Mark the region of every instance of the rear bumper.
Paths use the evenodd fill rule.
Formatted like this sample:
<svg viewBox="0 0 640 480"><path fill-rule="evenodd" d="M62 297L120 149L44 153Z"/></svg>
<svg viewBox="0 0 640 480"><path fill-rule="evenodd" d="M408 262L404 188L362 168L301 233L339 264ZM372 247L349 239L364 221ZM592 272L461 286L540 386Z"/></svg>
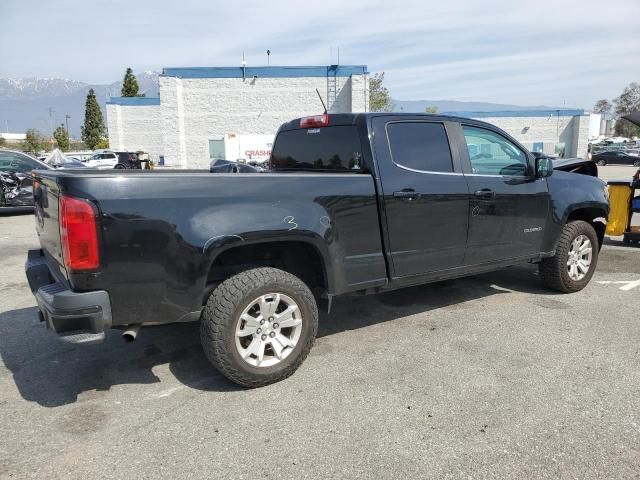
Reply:
<svg viewBox="0 0 640 480"><path fill-rule="evenodd" d="M40 312L40 319L45 322L47 326L67 342L79 344L98 343L104 339L105 332L112 324L111 305L108 293L102 290L85 292L73 292L66 283L57 281L53 277L41 250L29 250L25 268L26 274L30 288L36 299Z"/></svg>

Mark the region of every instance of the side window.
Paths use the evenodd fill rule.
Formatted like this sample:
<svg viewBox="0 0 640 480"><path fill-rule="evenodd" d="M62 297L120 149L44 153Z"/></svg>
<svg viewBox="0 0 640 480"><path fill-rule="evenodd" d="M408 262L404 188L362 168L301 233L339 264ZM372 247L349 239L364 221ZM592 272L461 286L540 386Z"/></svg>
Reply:
<svg viewBox="0 0 640 480"><path fill-rule="evenodd" d="M397 166L420 172L441 172L446 173L453 172L452 159L447 135L443 123L417 122L404 121L406 122L390 122L386 127L392 159Z"/></svg>
<svg viewBox="0 0 640 480"><path fill-rule="evenodd" d="M11 172L16 172L16 167L13 156L10 154L0 152L0 171Z"/></svg>
<svg viewBox="0 0 640 480"><path fill-rule="evenodd" d="M0 157L0 165L7 166L6 170L14 172L26 173L36 169L42 168L40 164L28 158L15 154L9 154L5 157L4 155ZM0 171L2 168L0 166Z"/></svg>
<svg viewBox="0 0 640 480"><path fill-rule="evenodd" d="M463 125L463 131L468 150L473 173L483 175L527 176L528 168L528 158L523 151L502 135L487 129Z"/></svg>

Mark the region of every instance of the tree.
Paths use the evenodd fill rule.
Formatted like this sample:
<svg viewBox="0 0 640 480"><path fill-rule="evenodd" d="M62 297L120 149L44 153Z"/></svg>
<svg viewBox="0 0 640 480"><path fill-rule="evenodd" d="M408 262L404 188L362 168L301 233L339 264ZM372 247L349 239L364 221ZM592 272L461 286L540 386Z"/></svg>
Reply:
<svg viewBox="0 0 640 480"><path fill-rule="evenodd" d="M96 148L101 149L108 149L109 147L109 142L107 138L102 138L98 143L96 146Z"/></svg>
<svg viewBox="0 0 640 480"><path fill-rule="evenodd" d="M615 113L620 116L630 113L640 111L640 84L636 82L633 82L625 87L621 95L613 100L615 107ZM623 119L617 119L615 126L615 134L627 137L636 136L640 136L640 128L629 122Z"/></svg>
<svg viewBox="0 0 640 480"><path fill-rule="evenodd" d="M122 87L121 92L121 97L144 97L146 94L139 94L139 86L136 78L131 68L127 68L124 78Z"/></svg>
<svg viewBox="0 0 640 480"><path fill-rule="evenodd" d="M0 147L5 147L7 142L6 143L6 139L4 137L0 137Z"/></svg>
<svg viewBox="0 0 640 480"><path fill-rule="evenodd" d="M53 135L59 148L63 151L67 151L69 148L69 139L64 125L62 124L56 128Z"/></svg>
<svg viewBox="0 0 640 480"><path fill-rule="evenodd" d="M369 85L369 102L370 110L374 112L388 112L392 111L394 106L388 90L383 84L385 72L380 73L375 73L370 80Z"/></svg>
<svg viewBox="0 0 640 480"><path fill-rule="evenodd" d="M90 89L87 95L85 107L85 115L84 124L81 128L81 135L82 139L89 149L95 149L99 142L104 138L106 131L101 110L96 98L94 90Z"/></svg>
<svg viewBox="0 0 640 480"><path fill-rule="evenodd" d="M425 113L433 114L437 114L438 112L438 108L439 107L431 105L433 106L427 106L425 109Z"/></svg>
<svg viewBox="0 0 640 480"><path fill-rule="evenodd" d="M28 152L37 153L47 148L47 140L38 130L34 129L28 129L26 132L26 137L23 143L24 150Z"/></svg>
<svg viewBox="0 0 640 480"><path fill-rule="evenodd" d="M595 104L593 108L594 113L602 114L605 118L611 113L612 109L613 108L611 103L606 99L599 99Z"/></svg>

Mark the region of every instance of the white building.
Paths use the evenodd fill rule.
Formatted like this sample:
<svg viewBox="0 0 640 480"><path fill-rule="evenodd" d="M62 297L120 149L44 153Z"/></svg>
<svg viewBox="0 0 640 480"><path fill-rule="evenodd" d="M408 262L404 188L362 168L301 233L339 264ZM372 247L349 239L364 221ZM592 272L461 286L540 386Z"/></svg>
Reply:
<svg viewBox="0 0 640 480"><path fill-rule="evenodd" d="M582 110L572 109L549 110L508 111L500 112L454 112L452 115L477 119L497 126L507 132L531 151L537 151L549 154L557 154L566 158L577 157L586 157L589 140L599 134L600 115L586 113Z"/></svg>
<svg viewBox="0 0 640 480"><path fill-rule="evenodd" d="M10 133L6 132L8 133L0 133L0 139L3 139L6 143L7 144L16 144L26 140L26 134L24 133Z"/></svg>
<svg viewBox="0 0 640 480"><path fill-rule="evenodd" d="M106 106L107 114L107 125L109 136L109 147L116 151L144 151L149 153L152 159L157 159L163 154L161 122L161 107L159 98L138 97L118 97L109 99Z"/></svg>
<svg viewBox="0 0 640 480"><path fill-rule="evenodd" d="M330 113L368 112L368 73L365 65L334 65L330 66L266 67L227 67L165 68L159 78L160 98L113 98L106 104L110 146L114 149L148 151L152 157L161 157L165 165L178 167L206 168L214 158L263 160L269 158L274 136L279 126L293 118L322 113L323 109L317 90Z"/></svg>

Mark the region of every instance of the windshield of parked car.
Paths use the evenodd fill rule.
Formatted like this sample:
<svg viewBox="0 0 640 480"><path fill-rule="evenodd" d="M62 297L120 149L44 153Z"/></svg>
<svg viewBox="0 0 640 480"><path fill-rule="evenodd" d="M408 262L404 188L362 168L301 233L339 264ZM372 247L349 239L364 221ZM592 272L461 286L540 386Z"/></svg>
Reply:
<svg viewBox="0 0 640 480"><path fill-rule="evenodd" d="M357 127L349 125L306 129L289 130L280 132L275 139L271 160L271 168L275 170L308 170L357 172L363 169L361 147Z"/></svg>

